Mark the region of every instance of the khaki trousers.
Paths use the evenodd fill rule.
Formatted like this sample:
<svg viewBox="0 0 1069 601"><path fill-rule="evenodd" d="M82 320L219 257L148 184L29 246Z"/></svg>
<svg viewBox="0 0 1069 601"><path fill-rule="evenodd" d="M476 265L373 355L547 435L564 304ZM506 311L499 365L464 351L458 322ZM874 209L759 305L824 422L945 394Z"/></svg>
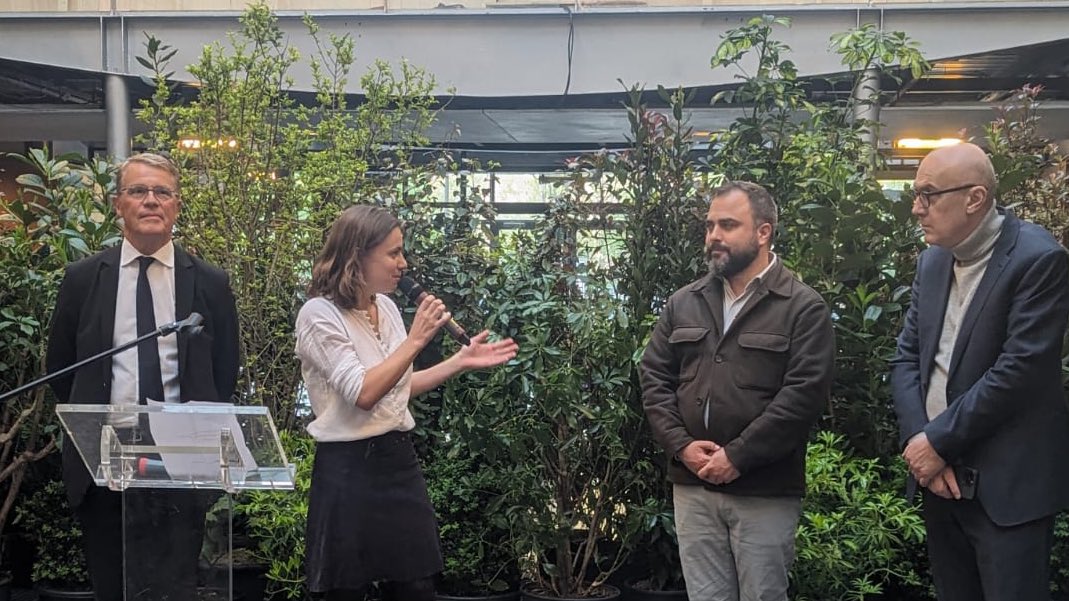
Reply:
<svg viewBox="0 0 1069 601"><path fill-rule="evenodd" d="M794 540L801 509L801 499L794 497L753 497L730 495L709 490L701 486L674 485L674 506L681 561L690 601L787 601L788 572L794 559Z"/></svg>

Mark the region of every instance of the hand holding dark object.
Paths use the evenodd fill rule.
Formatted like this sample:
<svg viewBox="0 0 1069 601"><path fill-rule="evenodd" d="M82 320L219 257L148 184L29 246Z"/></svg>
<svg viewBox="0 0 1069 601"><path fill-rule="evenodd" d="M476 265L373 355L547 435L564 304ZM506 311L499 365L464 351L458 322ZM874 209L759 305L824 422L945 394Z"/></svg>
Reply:
<svg viewBox="0 0 1069 601"><path fill-rule="evenodd" d="M418 343L420 347L426 346L444 324L451 320L451 314L446 309L443 301L431 295L424 294L418 305L409 334L412 339Z"/></svg>
<svg viewBox="0 0 1069 601"><path fill-rule="evenodd" d="M422 307L422 305L427 298L435 298L430 295L417 283L411 277L405 276L398 281L398 287L413 304ZM444 326L446 330L454 340L465 346L470 345L471 340L463 328L452 319L451 313L445 311L445 307L442 303L440 309L446 316L445 321L439 327ZM440 303L440 299L436 299Z"/></svg>

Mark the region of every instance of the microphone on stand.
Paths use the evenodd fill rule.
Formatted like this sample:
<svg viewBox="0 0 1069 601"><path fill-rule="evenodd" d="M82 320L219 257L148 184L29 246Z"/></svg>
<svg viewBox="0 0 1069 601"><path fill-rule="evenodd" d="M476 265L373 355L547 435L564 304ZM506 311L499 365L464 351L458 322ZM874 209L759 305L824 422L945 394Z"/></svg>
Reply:
<svg viewBox="0 0 1069 601"><path fill-rule="evenodd" d="M423 288L410 277L404 275L398 283L398 287L405 296L415 305L419 305L428 294ZM471 341L464 329L452 318L443 325L445 329L451 337L459 343L465 346L470 345Z"/></svg>
<svg viewBox="0 0 1069 601"><path fill-rule="evenodd" d="M141 342L152 338L164 336L180 331L195 335L199 334L203 329L204 318L201 314L193 312L186 319L169 323L124 344L111 348L79 361L55 372L46 375L7 392L0 393L0 404L8 400L64 375L71 373L88 364L123 351L135 346Z"/></svg>
<svg viewBox="0 0 1069 601"><path fill-rule="evenodd" d="M173 322L160 327L161 336L167 335L173 332L186 332L191 335L196 335L202 332L204 319L202 315L196 312L192 312L186 319Z"/></svg>

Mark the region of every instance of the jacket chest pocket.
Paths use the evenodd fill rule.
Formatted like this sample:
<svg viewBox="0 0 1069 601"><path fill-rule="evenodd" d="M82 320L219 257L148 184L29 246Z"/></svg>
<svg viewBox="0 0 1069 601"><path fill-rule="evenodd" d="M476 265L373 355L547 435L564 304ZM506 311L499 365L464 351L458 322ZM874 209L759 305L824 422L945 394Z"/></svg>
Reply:
<svg viewBox="0 0 1069 601"><path fill-rule="evenodd" d="M736 385L741 388L775 391L782 387L790 344L789 337L781 333L745 332L738 335L738 356L733 365L733 372Z"/></svg>
<svg viewBox="0 0 1069 601"><path fill-rule="evenodd" d="M684 383L694 379L700 367L701 360L704 355L708 340L709 328L696 326L681 326L672 330L669 339L674 355L678 357L680 362L679 375L679 383Z"/></svg>

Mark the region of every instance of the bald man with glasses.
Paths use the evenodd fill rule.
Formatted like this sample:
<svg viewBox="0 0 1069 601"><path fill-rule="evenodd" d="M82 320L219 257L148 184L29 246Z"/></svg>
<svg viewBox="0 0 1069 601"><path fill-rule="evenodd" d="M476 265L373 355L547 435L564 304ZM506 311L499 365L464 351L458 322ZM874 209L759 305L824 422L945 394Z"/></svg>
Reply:
<svg viewBox="0 0 1069 601"><path fill-rule="evenodd" d="M70 376L53 381L53 389L60 403L141 404L148 402L229 401L234 393L238 372L238 325L235 303L226 273L186 252L171 239L181 206L178 168L164 156L147 153L131 156L119 167L114 207L122 222L123 243L68 266L56 302L47 354L47 371L54 372L197 312L204 317L202 334L180 333L140 343L138 347L86 366ZM155 601L192 601L195 597L197 561L203 536L205 510L212 499L195 491L127 490L125 506L121 494L95 485L72 444L63 445L63 478L72 508L82 524L89 570L97 601L148 599ZM115 423L116 431L130 443L151 440L138 423ZM123 570L125 558L138 558L149 564L142 570Z"/></svg>
<svg viewBox="0 0 1069 601"><path fill-rule="evenodd" d="M1069 313L1069 255L1045 229L1014 217L1013 211L995 206L997 183L992 163L982 149L967 143L931 152L919 165L914 184L913 210L929 248L920 254L909 308L890 372L904 458L910 469L909 491L923 488L923 507L932 572L939 601L1049 601L1048 569L1055 513L1069 505L1069 416L1062 386L1061 349Z"/></svg>

